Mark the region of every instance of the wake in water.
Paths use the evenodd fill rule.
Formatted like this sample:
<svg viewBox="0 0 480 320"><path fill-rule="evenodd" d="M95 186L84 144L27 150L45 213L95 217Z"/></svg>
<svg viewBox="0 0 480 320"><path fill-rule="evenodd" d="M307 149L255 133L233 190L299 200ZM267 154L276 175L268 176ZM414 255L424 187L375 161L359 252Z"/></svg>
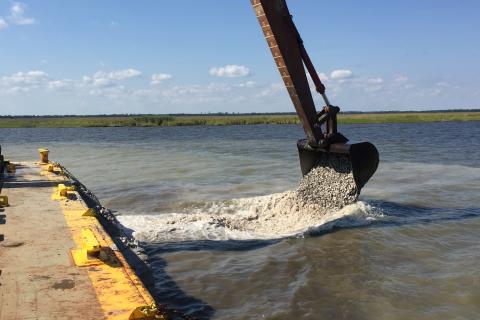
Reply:
<svg viewBox="0 0 480 320"><path fill-rule="evenodd" d="M315 206L299 206L294 200L296 191L287 191L287 192L258 197L238 199L208 203L202 207L193 209L186 213L170 213L155 215L126 215L118 216L119 221L125 226L134 230L133 236L140 241L153 242L170 242L200 240L236 240L259 239L273 239L286 237L301 236L329 228L365 225L378 218L380 214L375 212L373 208L361 201L347 206L339 210L331 209L318 210Z"/></svg>
<svg viewBox="0 0 480 320"><path fill-rule="evenodd" d="M324 193L308 193L303 201L294 200L296 192L301 189L303 184L296 190L259 197L237 199L226 201L206 202L199 205L184 205L177 213L149 214L144 215L123 213L118 219L124 226L133 230L137 240L152 242L174 242L192 240L222 240L275 239L292 236L297 237L325 232L333 228L345 228L372 224L387 225L398 225L429 222L476 217L480 215L478 198L480 169L463 166L395 162L384 164L383 170L376 175L376 183L371 185L364 193L368 198L381 199L394 199L396 203L383 200L372 202L374 207L360 201L351 203L341 209L323 207L321 199L325 199ZM314 205L303 205L309 198L313 199ZM454 208L452 204L459 203L459 199L464 205ZM355 201L353 197L347 201Z"/></svg>
<svg viewBox="0 0 480 320"><path fill-rule="evenodd" d="M228 202L215 202L201 208L197 208L187 213L175 213L152 216L120 216L119 220L126 226L135 230L134 235L138 240L152 242L196 240L261 239L271 239L301 235L326 225L333 227L335 221L339 221L347 216L361 216L360 220L353 219L352 225L360 223L368 223L367 215L373 210L362 202L355 203L358 193L348 159L335 159L335 164L331 161L330 166L322 166L312 169L309 174L304 177L296 190L259 197L232 200Z"/></svg>

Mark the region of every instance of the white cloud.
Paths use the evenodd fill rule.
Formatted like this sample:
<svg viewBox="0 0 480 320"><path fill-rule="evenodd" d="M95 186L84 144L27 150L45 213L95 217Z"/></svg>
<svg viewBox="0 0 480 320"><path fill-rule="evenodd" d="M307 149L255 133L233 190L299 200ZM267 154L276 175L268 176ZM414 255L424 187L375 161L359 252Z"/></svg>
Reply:
<svg viewBox="0 0 480 320"><path fill-rule="evenodd" d="M186 106L190 107L196 105L203 104L209 108L216 108L221 111L226 106L230 106L251 99L255 100L263 97L260 93L267 89L276 90L270 86L260 85L252 81L237 83L224 83L214 82L206 84L151 86L147 89L143 88L134 91L133 95L142 99L146 103L150 102L156 105L174 105L182 108ZM279 88L283 88L283 84L279 84Z"/></svg>
<svg viewBox="0 0 480 320"><path fill-rule="evenodd" d="M8 88L7 88L5 92L8 94L29 93L28 92L31 90L27 87L23 87L16 86Z"/></svg>
<svg viewBox="0 0 480 320"><path fill-rule="evenodd" d="M278 94L285 90L285 85L282 83L272 83L266 88L261 91L259 96L264 97L277 95Z"/></svg>
<svg viewBox="0 0 480 320"><path fill-rule="evenodd" d="M99 88L95 88L89 91L88 94L92 96L105 97L105 98L114 99L118 99L122 97L125 97L128 92L129 94L129 90L127 90L125 86L121 85L115 85L115 86Z"/></svg>
<svg viewBox="0 0 480 320"><path fill-rule="evenodd" d="M108 73L107 75L110 79L115 80L123 80L129 78L136 77L141 75L141 72L135 69L130 69L125 69L112 72Z"/></svg>
<svg viewBox="0 0 480 320"><path fill-rule="evenodd" d="M25 72L21 71L10 75L0 76L0 93L12 94L29 92L35 89L44 90L48 92L57 92L71 90L75 90L80 94L86 94L111 98L115 98L128 93L127 89L118 82L141 75L140 71L133 69L123 69L110 72L99 71L91 76L84 76L81 80L59 79L51 78L46 72L39 70L33 70Z"/></svg>
<svg viewBox="0 0 480 320"><path fill-rule="evenodd" d="M8 74L0 74L0 98L4 106L2 113L23 114L32 113L32 106L39 104L44 105L40 112L53 114L69 112L74 113L109 113L136 112L153 113L217 111L294 111L283 82L273 83L254 82L252 78L240 78L227 81L221 79L205 84L180 84L169 80L172 75L149 72L147 76L141 77L140 71L130 68L93 72L86 77L66 79L49 74L43 68L39 70L22 71ZM374 74L366 75L356 74L348 78L334 79L324 74L318 74L326 82L328 94L333 103L344 106L344 110L398 110L423 105L445 107L455 104L454 98L460 95L444 90L444 86L454 84L454 79L446 79L440 78L430 83L418 83L413 87L413 79L409 80L406 76L393 74L379 77ZM467 100L462 105L475 105L480 95L479 87L458 89L463 90L469 89ZM321 97L315 94L315 101L321 104ZM162 85L149 85L156 81ZM96 70L106 70L100 67Z"/></svg>
<svg viewBox="0 0 480 320"><path fill-rule="evenodd" d="M209 72L211 76L224 77L244 77L250 75L250 69L244 66L234 65L227 65L223 67L215 67L211 68Z"/></svg>
<svg viewBox="0 0 480 320"><path fill-rule="evenodd" d="M319 73L318 75L321 81L324 82L329 80L329 78L326 74L322 72L323 73Z"/></svg>
<svg viewBox="0 0 480 320"><path fill-rule="evenodd" d="M83 81L88 84L90 84L96 87L102 87L111 85L113 83L110 79L103 77L96 73L92 77L86 76L83 77Z"/></svg>
<svg viewBox="0 0 480 320"><path fill-rule="evenodd" d="M403 83L408 81L410 79L407 76L403 75L399 75L394 78L394 82L399 83Z"/></svg>
<svg viewBox="0 0 480 320"><path fill-rule="evenodd" d="M162 92L163 96L175 97L196 95L198 96L209 95L213 93L218 93L227 92L231 91L231 86L227 84L219 83L211 83L206 85L193 85L175 86L168 89Z"/></svg>
<svg viewBox="0 0 480 320"><path fill-rule="evenodd" d="M211 104L220 103L224 103L233 97L234 93L232 90L233 86L225 83L211 83L204 85L178 85L171 87L167 87L157 86L150 90L141 90L137 91L137 95L147 96L152 100L156 102L161 102L166 104L185 105L190 105L198 103Z"/></svg>
<svg viewBox="0 0 480 320"><path fill-rule="evenodd" d="M98 71L91 76L83 76L83 89L86 89L88 94L92 96L114 99L118 99L122 97L127 97L131 95L131 90L119 83L122 81L140 76L141 72L135 69L129 68L108 72L102 71Z"/></svg>
<svg viewBox="0 0 480 320"><path fill-rule="evenodd" d="M322 72L320 73L318 73L318 75L319 79L323 82L327 82L329 79L328 75ZM311 87L314 88L314 84L310 74L307 71L307 77Z"/></svg>
<svg viewBox="0 0 480 320"><path fill-rule="evenodd" d="M173 76L169 74L160 73L158 74L154 74L151 76L151 80L150 84L154 85L159 84L165 81L169 80L173 78Z"/></svg>
<svg viewBox="0 0 480 320"><path fill-rule="evenodd" d="M241 83L236 85L236 87L238 87L243 88L241 87L248 88L254 88L256 85L257 84L253 81L246 81L248 82Z"/></svg>
<svg viewBox="0 0 480 320"><path fill-rule="evenodd" d="M11 75L5 76L0 77L0 92L4 92L8 94L26 93L34 89L45 88L49 80L49 76L46 72L38 70L33 70L26 72L18 72Z"/></svg>
<svg viewBox="0 0 480 320"><path fill-rule="evenodd" d="M9 76L4 76L1 78L3 85L7 86L22 85L37 86L43 83L48 79L48 74L43 71L37 70L34 70L26 72L18 72Z"/></svg>
<svg viewBox="0 0 480 320"><path fill-rule="evenodd" d="M353 76L353 72L351 70L345 69L339 69L331 72L331 76L330 74L331 79L336 80L344 80L352 77Z"/></svg>
<svg viewBox="0 0 480 320"><path fill-rule="evenodd" d="M10 21L14 24L21 25L30 25L35 23L35 19L33 18L25 17L24 15L26 7L27 7L26 4L18 2L14 2L10 9L10 16L8 17Z"/></svg>
<svg viewBox="0 0 480 320"><path fill-rule="evenodd" d="M0 18L0 30L5 29L8 25L6 21L1 17Z"/></svg>
<svg viewBox="0 0 480 320"><path fill-rule="evenodd" d="M404 75L397 75L393 77L393 83L391 83L391 90L395 91L402 90L411 90L416 87L410 82L410 78Z"/></svg>
<svg viewBox="0 0 480 320"><path fill-rule="evenodd" d="M18 72L10 75L0 76L0 95L11 96L28 94L33 97L37 94L47 94L53 97L66 91L73 92L70 96L82 97L86 99L108 99L114 101L134 101L141 105L164 106L189 107L199 104L217 108L220 112L225 106L262 98L264 96L269 99L276 99L276 92L285 91L283 84L264 85L251 81L243 81L236 83L222 83L214 82L206 84L174 85L167 82L173 77L168 74L152 74L148 79L142 78L143 85L139 80L136 84L124 82L124 80L137 77L142 73L136 69L123 69L109 72L103 71L94 72L94 74L77 79L64 79L52 77L44 71L38 70L33 70L25 72ZM159 83L166 80L165 85L152 86L148 83Z"/></svg>
<svg viewBox="0 0 480 320"><path fill-rule="evenodd" d="M70 80L52 80L54 81L49 81L47 85L47 89L51 91L63 91L71 89L73 86L73 82Z"/></svg>
<svg viewBox="0 0 480 320"><path fill-rule="evenodd" d="M135 69L128 68L130 69L126 69L109 72L102 71L98 71L92 76L84 76L83 79L85 83L91 84L96 87L103 87L112 86L115 81L119 81L131 78L140 76L141 72Z"/></svg>
<svg viewBox="0 0 480 320"><path fill-rule="evenodd" d="M367 83L371 85L379 85L384 83L384 80L382 78L378 77L376 78L371 78L367 80Z"/></svg>

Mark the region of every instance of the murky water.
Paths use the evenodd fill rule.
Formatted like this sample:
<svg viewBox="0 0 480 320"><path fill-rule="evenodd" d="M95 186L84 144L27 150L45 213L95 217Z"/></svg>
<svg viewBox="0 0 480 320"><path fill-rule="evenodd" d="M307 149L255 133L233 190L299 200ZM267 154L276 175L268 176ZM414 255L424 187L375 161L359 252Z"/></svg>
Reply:
<svg viewBox="0 0 480 320"><path fill-rule="evenodd" d="M347 213L334 216L324 224L286 238L260 239L203 222L187 223L177 228L166 225L166 217L184 214L213 215L223 213L239 214L258 197L295 188L300 176L295 141L304 134L298 126L257 126L146 128L40 129L0 129L3 153L14 160L30 160L37 157L36 147L49 147L53 159L63 163L101 198L104 204L118 211L119 218L138 238L147 242L147 250L154 272L159 299L203 319L478 319L480 312L480 145L480 122L452 123L341 126L343 133L353 140L368 139L378 147L381 157L380 169L363 191L360 202Z"/></svg>

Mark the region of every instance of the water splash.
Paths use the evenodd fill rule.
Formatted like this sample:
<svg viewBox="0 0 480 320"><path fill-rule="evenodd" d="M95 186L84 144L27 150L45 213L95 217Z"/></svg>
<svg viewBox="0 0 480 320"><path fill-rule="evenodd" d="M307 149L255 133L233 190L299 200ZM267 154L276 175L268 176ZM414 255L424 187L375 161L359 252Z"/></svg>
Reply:
<svg viewBox="0 0 480 320"><path fill-rule="evenodd" d="M202 240L230 240L275 239L287 237L304 237L335 228L341 228L367 225L383 217L381 212L366 203L360 201L341 209L321 212L313 208L298 208L292 201L292 191L281 193L264 196L203 203L192 208L185 208L184 212L156 214L125 214L118 216L119 221L127 228L133 230L134 237L141 241L150 242L172 242Z"/></svg>

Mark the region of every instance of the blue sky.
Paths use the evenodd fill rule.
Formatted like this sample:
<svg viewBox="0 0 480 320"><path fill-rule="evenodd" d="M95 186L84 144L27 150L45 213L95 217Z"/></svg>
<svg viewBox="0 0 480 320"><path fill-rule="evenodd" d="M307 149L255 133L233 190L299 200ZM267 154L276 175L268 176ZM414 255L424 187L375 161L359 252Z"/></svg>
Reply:
<svg viewBox="0 0 480 320"><path fill-rule="evenodd" d="M0 0L0 114L91 114L116 113L284 112L294 110L284 88L248 0L200 0L180 1L148 0L137 1L99 0L68 1L60 0L15 2ZM402 1L358 0L329 1L309 0L286 0L312 59L325 82L331 102L351 111L480 108L480 2L476 0L449 1L443 0Z"/></svg>

